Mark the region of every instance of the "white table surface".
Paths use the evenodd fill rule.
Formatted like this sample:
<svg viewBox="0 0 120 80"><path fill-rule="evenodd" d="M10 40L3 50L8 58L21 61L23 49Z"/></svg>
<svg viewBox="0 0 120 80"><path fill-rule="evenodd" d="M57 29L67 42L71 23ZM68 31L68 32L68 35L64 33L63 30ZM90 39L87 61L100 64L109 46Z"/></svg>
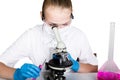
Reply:
<svg viewBox="0 0 120 80"><path fill-rule="evenodd" d="M64 75L66 78L66 80L97 80L97 73L67 73ZM42 77L44 76L42 75L35 80L46 80ZM7 80L5 79L1 79L0 77L0 80ZM29 80L33 80L31 79L26 79Z"/></svg>
<svg viewBox="0 0 120 80"><path fill-rule="evenodd" d="M97 73L68 73L64 75L66 78L66 80L97 80ZM39 77L35 80L47 80L45 79L41 76L42 77ZM26 80L30 80L32 79L28 79Z"/></svg>
<svg viewBox="0 0 120 80"><path fill-rule="evenodd" d="M67 80L97 80L97 73L70 73L66 74L66 76Z"/></svg>

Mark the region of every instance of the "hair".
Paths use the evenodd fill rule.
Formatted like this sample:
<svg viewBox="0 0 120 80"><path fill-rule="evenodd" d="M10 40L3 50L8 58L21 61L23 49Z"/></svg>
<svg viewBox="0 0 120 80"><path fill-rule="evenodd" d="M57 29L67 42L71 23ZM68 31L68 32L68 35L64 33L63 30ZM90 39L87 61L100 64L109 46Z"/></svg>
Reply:
<svg viewBox="0 0 120 80"><path fill-rule="evenodd" d="M45 9L50 6L60 7L63 8L67 8L71 10L72 12L72 4L71 0L45 0L43 1L42 12L42 20L46 19L45 18L45 14L44 16L45 12ZM71 12L71 16L73 19L73 14Z"/></svg>

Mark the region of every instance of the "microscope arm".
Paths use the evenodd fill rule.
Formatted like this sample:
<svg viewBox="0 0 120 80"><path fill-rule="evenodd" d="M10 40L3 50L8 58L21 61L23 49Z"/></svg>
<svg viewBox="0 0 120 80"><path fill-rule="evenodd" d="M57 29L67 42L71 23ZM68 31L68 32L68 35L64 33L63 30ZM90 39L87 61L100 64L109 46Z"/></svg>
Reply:
<svg viewBox="0 0 120 80"><path fill-rule="evenodd" d="M66 47L64 43L61 39L58 29L58 27L57 26L53 26L52 28L54 32L57 42L57 47L56 45L57 52L66 52Z"/></svg>

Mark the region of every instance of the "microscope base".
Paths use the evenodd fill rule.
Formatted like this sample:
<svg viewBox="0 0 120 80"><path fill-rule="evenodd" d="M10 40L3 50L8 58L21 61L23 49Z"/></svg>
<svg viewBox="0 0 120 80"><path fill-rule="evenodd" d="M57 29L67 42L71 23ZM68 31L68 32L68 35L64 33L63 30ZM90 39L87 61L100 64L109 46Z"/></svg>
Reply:
<svg viewBox="0 0 120 80"><path fill-rule="evenodd" d="M50 75L46 75L45 80L66 80L66 77L63 76L54 78L54 77Z"/></svg>

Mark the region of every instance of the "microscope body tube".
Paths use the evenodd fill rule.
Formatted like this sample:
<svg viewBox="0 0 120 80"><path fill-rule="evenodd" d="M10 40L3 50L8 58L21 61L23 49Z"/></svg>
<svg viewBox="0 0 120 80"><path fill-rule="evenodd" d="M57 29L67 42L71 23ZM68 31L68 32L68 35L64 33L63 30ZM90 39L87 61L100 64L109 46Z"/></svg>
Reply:
<svg viewBox="0 0 120 80"><path fill-rule="evenodd" d="M57 27L52 27L53 31L54 31L57 42L57 47L55 47L59 50L57 51L60 52L65 51L66 53L66 47L64 43L61 39L59 32Z"/></svg>

